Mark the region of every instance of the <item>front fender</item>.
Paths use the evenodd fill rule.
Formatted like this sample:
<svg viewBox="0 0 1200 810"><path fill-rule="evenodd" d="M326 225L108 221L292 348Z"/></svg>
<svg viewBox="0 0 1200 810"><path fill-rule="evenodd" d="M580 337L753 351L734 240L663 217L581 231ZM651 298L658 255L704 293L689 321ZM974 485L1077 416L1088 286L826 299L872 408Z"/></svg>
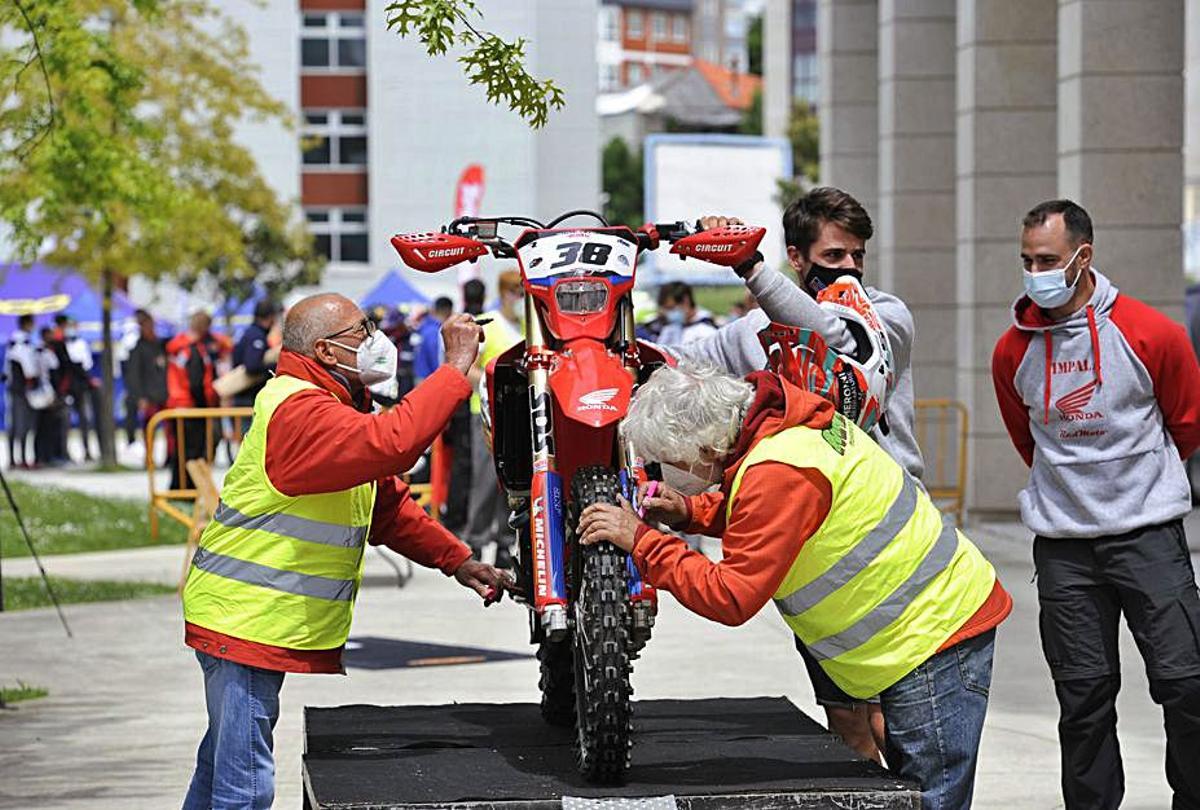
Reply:
<svg viewBox="0 0 1200 810"><path fill-rule="evenodd" d="M627 414L633 387L633 379L624 365L621 355L608 349L599 341L581 340L571 343L550 372L549 381L551 392L564 418L597 429L618 422Z"/></svg>

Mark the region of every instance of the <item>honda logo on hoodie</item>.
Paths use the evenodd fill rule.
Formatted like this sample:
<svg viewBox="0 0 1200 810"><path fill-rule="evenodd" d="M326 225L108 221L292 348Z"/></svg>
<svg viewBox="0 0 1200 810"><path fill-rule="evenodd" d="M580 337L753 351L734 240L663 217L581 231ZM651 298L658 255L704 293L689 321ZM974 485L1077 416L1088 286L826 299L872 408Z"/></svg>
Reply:
<svg viewBox="0 0 1200 810"><path fill-rule="evenodd" d="M1103 414L1098 411L1085 412L1085 408L1090 404L1098 385L1097 381L1093 379L1084 385L1058 398L1055 405L1063 421L1083 421L1102 418Z"/></svg>

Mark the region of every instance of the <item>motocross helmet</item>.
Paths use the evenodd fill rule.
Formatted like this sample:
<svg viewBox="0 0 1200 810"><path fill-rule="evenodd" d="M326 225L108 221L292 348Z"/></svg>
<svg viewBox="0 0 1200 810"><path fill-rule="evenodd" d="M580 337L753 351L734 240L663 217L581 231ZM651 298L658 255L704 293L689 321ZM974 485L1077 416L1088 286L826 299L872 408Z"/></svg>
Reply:
<svg viewBox="0 0 1200 810"><path fill-rule="evenodd" d="M830 349L822 336L814 330L774 323L759 332L759 340L767 356L769 368L793 384L829 399L841 413L868 432L878 424L885 435L888 431L884 415L888 400L895 386L894 360L887 334L861 283L855 276L847 274L823 289L815 296L818 304L841 319L854 338L856 349L851 355Z"/></svg>

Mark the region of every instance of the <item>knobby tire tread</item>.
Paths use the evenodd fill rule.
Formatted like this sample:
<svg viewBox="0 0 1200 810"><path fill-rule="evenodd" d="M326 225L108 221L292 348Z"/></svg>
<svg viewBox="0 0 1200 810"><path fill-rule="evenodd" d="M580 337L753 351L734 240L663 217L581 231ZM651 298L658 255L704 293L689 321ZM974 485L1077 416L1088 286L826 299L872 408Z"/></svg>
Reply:
<svg viewBox="0 0 1200 810"><path fill-rule="evenodd" d="M573 635L576 703L577 751L580 772L589 781L602 784L622 784L629 764L631 744L631 708L630 605L628 595L627 555L608 542L590 546L576 546L580 556L579 587L575 597L576 626ZM577 471L572 482L575 523L586 506L596 503L618 504L619 482L614 470L604 467L584 467Z"/></svg>

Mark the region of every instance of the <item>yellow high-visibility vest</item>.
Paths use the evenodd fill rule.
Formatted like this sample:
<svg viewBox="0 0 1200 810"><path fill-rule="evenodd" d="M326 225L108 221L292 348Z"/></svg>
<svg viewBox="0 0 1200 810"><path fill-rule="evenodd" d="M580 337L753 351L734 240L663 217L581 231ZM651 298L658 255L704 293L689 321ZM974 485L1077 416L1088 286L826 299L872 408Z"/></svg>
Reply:
<svg viewBox="0 0 1200 810"><path fill-rule="evenodd" d="M253 422L223 485L219 508L202 535L182 596L186 622L241 639L297 650L323 650L341 647L348 637L354 602L361 580L362 560L375 499L375 483L318 495L288 496L275 489L265 471L267 435L272 414L289 396L318 386L287 375L272 378L255 398Z"/></svg>
<svg viewBox="0 0 1200 810"><path fill-rule="evenodd" d="M515 325L508 321L498 309L483 313L480 318L491 318L491 321L483 326L483 340L477 360L478 367L486 372L487 364L523 339L523 325ZM472 414L481 414L481 399L477 389L472 393L469 403ZM481 380L481 385L486 384Z"/></svg>
<svg viewBox="0 0 1200 810"><path fill-rule="evenodd" d="M933 655L984 603L995 585L995 570L976 547L941 515L922 488L863 431L839 413L826 431L798 425L758 441L735 475L727 508L731 515L744 474L755 464L773 461L820 471L832 484L832 505L824 522L804 544L773 598L789 627L796 633L836 684L852 697L865 698L881 693Z"/></svg>

